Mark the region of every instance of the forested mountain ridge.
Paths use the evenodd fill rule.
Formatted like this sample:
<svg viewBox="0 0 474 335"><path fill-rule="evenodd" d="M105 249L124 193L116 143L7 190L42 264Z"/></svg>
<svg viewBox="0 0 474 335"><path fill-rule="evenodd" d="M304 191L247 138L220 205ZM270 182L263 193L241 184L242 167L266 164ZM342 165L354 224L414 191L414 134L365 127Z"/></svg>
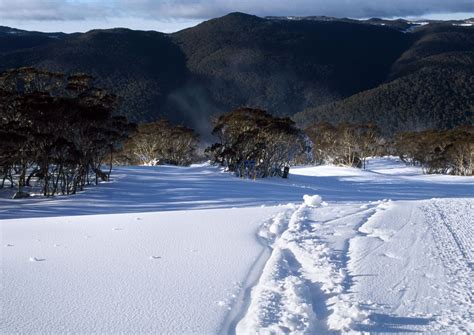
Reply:
<svg viewBox="0 0 474 335"><path fill-rule="evenodd" d="M164 104L170 91L183 84L186 74L184 55L173 43L168 35L156 32L135 31L127 29L111 29L109 30L93 30L83 34L77 34L38 46L7 54L1 57L0 67L4 69L22 66L32 66L44 69L68 73L75 72L85 72L98 78L99 85L122 97L120 113L135 121L152 119L154 113L167 117L166 113L159 112Z"/></svg>
<svg viewBox="0 0 474 335"><path fill-rule="evenodd" d="M376 122L385 133L391 134L398 131L418 131L432 128L437 129L450 128L465 124L473 124L474 102L474 28L440 24L421 28L412 34L416 41L393 65L387 81L375 88L361 92L343 100L309 109L295 115L294 119L303 126L316 122L325 121L335 123L344 121L351 122Z"/></svg>
<svg viewBox="0 0 474 335"><path fill-rule="evenodd" d="M49 33L33 32L21 30L3 26L0 26L0 56L7 53L12 52L23 49L31 48L37 46L45 45L53 42L59 39L62 39L69 35L62 33Z"/></svg>
<svg viewBox="0 0 474 335"><path fill-rule="evenodd" d="M269 20L247 15L235 13L222 18L211 20L195 27L174 34L173 38L187 56L187 65L191 72L199 77L213 99L221 105L228 107L241 105L258 106L269 109L273 113L279 115L291 115L307 107L327 103L375 86L384 80L389 73L392 64L412 42L406 35L387 28L341 22L295 21Z"/></svg>
<svg viewBox="0 0 474 335"><path fill-rule="evenodd" d="M261 18L240 13L233 13L172 34L124 29L95 30L85 33L68 34L27 32L0 26L0 70L23 66L31 66L63 72L85 72L97 77L99 85L122 97L119 113L134 121L149 121L164 117L175 123L182 123L204 133L210 130L210 117L243 105L263 108L276 115L293 115L300 124L321 120L335 122L376 120L384 129L386 120L390 120L389 132L411 122L418 128L435 127L449 127L454 124L469 122L473 107L472 96L473 28L444 23L432 23L421 28L412 23L374 19L363 22L344 19L301 19Z"/></svg>

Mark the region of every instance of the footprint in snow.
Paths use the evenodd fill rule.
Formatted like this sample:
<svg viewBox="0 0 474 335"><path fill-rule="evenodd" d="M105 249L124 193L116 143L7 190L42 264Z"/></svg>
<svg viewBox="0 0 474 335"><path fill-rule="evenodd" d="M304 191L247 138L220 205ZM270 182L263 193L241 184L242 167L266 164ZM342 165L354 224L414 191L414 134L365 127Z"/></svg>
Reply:
<svg viewBox="0 0 474 335"><path fill-rule="evenodd" d="M161 256L153 256L153 255L148 258L152 259L161 259Z"/></svg>
<svg viewBox="0 0 474 335"><path fill-rule="evenodd" d="M115 231L120 231L124 229L122 228L116 227L112 229Z"/></svg>
<svg viewBox="0 0 474 335"><path fill-rule="evenodd" d="M5 247L12 247L15 245L11 244L6 244Z"/></svg>
<svg viewBox="0 0 474 335"><path fill-rule="evenodd" d="M30 262L41 262L47 260L43 258L31 257L29 259Z"/></svg>

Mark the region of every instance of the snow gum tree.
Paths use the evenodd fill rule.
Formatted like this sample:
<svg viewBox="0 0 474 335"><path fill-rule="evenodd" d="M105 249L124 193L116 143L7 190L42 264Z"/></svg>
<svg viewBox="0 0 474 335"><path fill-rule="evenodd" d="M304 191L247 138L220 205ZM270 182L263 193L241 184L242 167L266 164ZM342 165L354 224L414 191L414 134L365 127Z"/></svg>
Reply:
<svg viewBox="0 0 474 335"><path fill-rule="evenodd" d="M191 164L196 155L199 138L192 129L182 126L175 126L171 124L166 120L162 120L155 122L138 124L137 131L125 144L123 155L128 162L132 164L148 165L167 164L186 166Z"/></svg>
<svg viewBox="0 0 474 335"><path fill-rule="evenodd" d="M329 123L316 123L304 130L313 143L313 156L314 162L321 164L326 163L365 168L366 162L366 158L377 154L381 140L380 132L377 126L370 124L358 124L342 123L336 126Z"/></svg>
<svg viewBox="0 0 474 335"><path fill-rule="evenodd" d="M420 165L425 173L432 174L441 173L439 174L468 175L473 175L474 169L474 126L466 126L468 125L449 130L431 130L420 132L406 132L397 134L395 138L395 149L400 158L408 164Z"/></svg>
<svg viewBox="0 0 474 335"><path fill-rule="evenodd" d="M0 73L0 172L2 176L1 187L7 179L11 187L16 186L20 192L34 179L41 185L42 192L45 196L74 193L89 183L109 179L113 154L132 130L132 126L125 118L111 115L117 104L117 97L93 85L94 78L84 74L67 75L59 73L38 70L33 68L20 68ZM107 161L109 165L108 173L102 171L101 166Z"/></svg>
<svg viewBox="0 0 474 335"><path fill-rule="evenodd" d="M274 117L264 110L242 107L221 116L214 120L213 134L220 140L206 150L214 162L226 167L240 176L255 177L265 177L281 175L284 167L288 167L307 154L308 146L304 133L295 126L294 122L287 118Z"/></svg>

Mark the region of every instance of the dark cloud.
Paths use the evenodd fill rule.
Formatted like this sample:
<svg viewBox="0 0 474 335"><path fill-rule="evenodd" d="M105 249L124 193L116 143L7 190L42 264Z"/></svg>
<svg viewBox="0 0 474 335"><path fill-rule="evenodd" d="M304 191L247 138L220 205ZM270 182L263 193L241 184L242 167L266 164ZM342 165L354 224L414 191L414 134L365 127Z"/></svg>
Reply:
<svg viewBox="0 0 474 335"><path fill-rule="evenodd" d="M474 12L474 0L468 0L293 0L289 1L269 0L163 0L120 0L120 7L136 13L146 13L150 15L179 17L206 18L220 16L233 11L239 11L262 16L273 15L293 15L297 16L320 15L361 18L372 17L396 17L419 16L428 14L441 13Z"/></svg>

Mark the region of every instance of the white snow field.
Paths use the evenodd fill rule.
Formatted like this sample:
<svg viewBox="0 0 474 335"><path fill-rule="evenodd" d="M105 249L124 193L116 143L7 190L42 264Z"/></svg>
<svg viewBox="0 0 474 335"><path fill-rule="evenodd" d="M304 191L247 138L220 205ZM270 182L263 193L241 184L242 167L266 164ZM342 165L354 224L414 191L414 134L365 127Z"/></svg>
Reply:
<svg viewBox="0 0 474 335"><path fill-rule="evenodd" d="M46 199L39 197L21 200L0 199L1 283L0 333L119 333L280 334L402 333L411 332L455 334L474 333L473 276L474 252L474 178L422 174L418 168L405 166L394 157L370 159L367 170L329 166L292 168L289 180L241 180L207 164L184 168L166 166L117 168L113 180L73 196Z"/></svg>

